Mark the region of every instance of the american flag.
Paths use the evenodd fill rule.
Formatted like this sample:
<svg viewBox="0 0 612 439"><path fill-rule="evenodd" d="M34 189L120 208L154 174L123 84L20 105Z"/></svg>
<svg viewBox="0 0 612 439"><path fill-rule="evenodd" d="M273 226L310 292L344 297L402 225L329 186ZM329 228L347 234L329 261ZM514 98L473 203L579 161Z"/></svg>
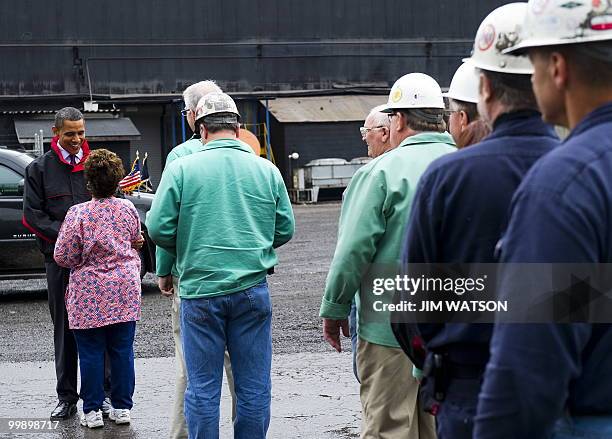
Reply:
<svg viewBox="0 0 612 439"><path fill-rule="evenodd" d="M119 183L119 188L125 193L132 192L139 187L142 183L140 168L139 155L137 150L135 161L134 159L131 170Z"/></svg>
<svg viewBox="0 0 612 439"><path fill-rule="evenodd" d="M148 169L147 159L149 154L146 151L142 162L141 181L141 185L138 191L149 192L153 192L153 188Z"/></svg>

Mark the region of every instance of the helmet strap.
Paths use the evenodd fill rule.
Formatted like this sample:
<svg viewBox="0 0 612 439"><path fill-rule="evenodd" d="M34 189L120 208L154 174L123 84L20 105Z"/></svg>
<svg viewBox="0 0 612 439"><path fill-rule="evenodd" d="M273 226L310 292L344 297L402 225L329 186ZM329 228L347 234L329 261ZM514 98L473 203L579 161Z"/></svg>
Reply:
<svg viewBox="0 0 612 439"><path fill-rule="evenodd" d="M435 123L433 124L441 123L443 120L443 115L442 113L438 114L433 114L420 110L422 109L415 108L411 108L410 111L415 115L421 119L429 123Z"/></svg>

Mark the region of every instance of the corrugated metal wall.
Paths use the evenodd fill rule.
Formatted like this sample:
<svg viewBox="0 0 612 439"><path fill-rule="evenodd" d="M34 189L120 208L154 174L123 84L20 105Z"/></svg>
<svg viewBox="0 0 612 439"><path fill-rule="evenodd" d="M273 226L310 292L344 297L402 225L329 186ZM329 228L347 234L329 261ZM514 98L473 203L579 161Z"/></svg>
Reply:
<svg viewBox="0 0 612 439"><path fill-rule="evenodd" d="M489 0L440 0L433 2L426 0L311 0L307 2L292 0L177 1L146 0L135 2L108 0L89 2L70 0L55 2L40 0L23 0L19 2L2 2L0 14L0 58L4 60L0 68L0 96L88 94L90 83L93 94L147 94L180 92L185 86L204 77L217 78L224 89L231 92L325 89L352 87L387 87L399 76L409 71L424 71L438 78L443 85L447 84L461 57L468 54L478 23L492 9L509 1Z"/></svg>

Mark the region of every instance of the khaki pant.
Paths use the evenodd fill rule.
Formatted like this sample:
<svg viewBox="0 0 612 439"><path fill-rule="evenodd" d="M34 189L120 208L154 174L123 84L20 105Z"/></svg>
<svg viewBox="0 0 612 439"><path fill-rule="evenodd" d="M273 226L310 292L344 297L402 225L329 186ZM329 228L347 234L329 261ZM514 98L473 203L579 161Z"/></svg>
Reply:
<svg viewBox="0 0 612 439"><path fill-rule="evenodd" d="M176 370L176 377L175 396L170 435L171 439L188 439L188 433L184 413L184 397L187 384L187 377L181 338L180 327L180 301L178 285L178 281L175 277L173 281L174 293L172 307L172 327L175 346ZM225 371L232 400L232 420L234 420L236 415L236 398L234 388L234 381L228 352L226 349L224 360Z"/></svg>
<svg viewBox="0 0 612 439"><path fill-rule="evenodd" d="M358 342L357 359L357 367L361 381L360 396L362 407L362 416L361 439L436 439L434 417L421 410L418 400L419 383L412 375L412 363L401 349L382 346L370 343L360 338Z"/></svg>

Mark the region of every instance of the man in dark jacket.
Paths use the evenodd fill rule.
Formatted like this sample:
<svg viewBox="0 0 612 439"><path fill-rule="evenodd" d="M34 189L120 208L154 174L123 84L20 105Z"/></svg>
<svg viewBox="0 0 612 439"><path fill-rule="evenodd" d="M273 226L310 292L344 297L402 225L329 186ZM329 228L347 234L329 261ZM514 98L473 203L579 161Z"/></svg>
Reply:
<svg viewBox="0 0 612 439"><path fill-rule="evenodd" d="M555 0L545 2L530 0L523 38L511 51L527 52L534 65L533 88L545 121L570 128L571 133L561 146L536 163L520 186L512 202L511 219L500 245L502 263L565 263L554 268L582 267L597 270L612 262L612 5L609 1L582 2L569 7L565 1ZM555 438L611 438L612 431L612 324L590 324L583 317L580 323L556 324L552 322L528 325L496 324L491 344L491 358L487 368L478 405L474 439L533 438ZM500 284L499 293L505 298L516 292L533 302L547 296L546 290L503 275ZM584 290L571 288L570 294L574 300L584 299ZM610 309L592 311L603 312L605 318L594 321L610 322Z"/></svg>
<svg viewBox="0 0 612 439"><path fill-rule="evenodd" d="M51 419L61 420L69 418L76 413L76 403L79 398L77 390L77 355L76 344L71 330L69 329L64 297L69 278L69 270L58 266L53 259L54 246L64 217L71 206L90 200L91 196L87 189L84 174L84 163L89 153L89 146L85 138L85 127L82 113L74 107L64 107L56 113L51 144L51 150L33 161L26 169L22 223L36 235L39 248L44 256L48 290L49 307L54 327L54 342L57 383L58 404L51 414ZM108 393L110 387L110 371L107 363L105 370L105 389ZM106 397L102 411L106 417L110 409L110 400ZM140 249L145 241L141 239L132 243L134 248Z"/></svg>
<svg viewBox="0 0 612 439"><path fill-rule="evenodd" d="M45 265L48 289L49 308L54 326L54 341L58 404L51 414L51 419L68 419L76 413L76 403L79 398L77 390L77 348L72 332L69 328L64 296L69 277L69 270L58 266L53 259L54 245L66 213L71 206L90 200L84 176L84 163L89 153L89 147L85 138L85 127L82 113L74 107L66 107L56 112L51 150L34 160L26 169L23 208L23 224L36 235L39 247L45 258Z"/></svg>
<svg viewBox="0 0 612 439"><path fill-rule="evenodd" d="M514 58L500 53L499 42L482 40L490 37L488 30L493 26L500 37L523 21L526 4L513 3L497 8L482 23L477 34L472 58L466 61L480 70L479 107L480 116L492 127L492 133L479 143L434 161L421 178L410 217L405 246L404 262L411 264L465 264L494 262L495 246L507 223L507 214L513 194L523 177L535 162L558 145L558 139L551 128L542 121L531 87L529 73L532 67L527 58ZM423 383L423 390L430 400L436 398L438 434L439 439L471 439L480 383L488 358L492 324L419 324L419 330L427 348L429 364L438 363L437 370L430 370ZM394 328L402 332L402 324Z"/></svg>

